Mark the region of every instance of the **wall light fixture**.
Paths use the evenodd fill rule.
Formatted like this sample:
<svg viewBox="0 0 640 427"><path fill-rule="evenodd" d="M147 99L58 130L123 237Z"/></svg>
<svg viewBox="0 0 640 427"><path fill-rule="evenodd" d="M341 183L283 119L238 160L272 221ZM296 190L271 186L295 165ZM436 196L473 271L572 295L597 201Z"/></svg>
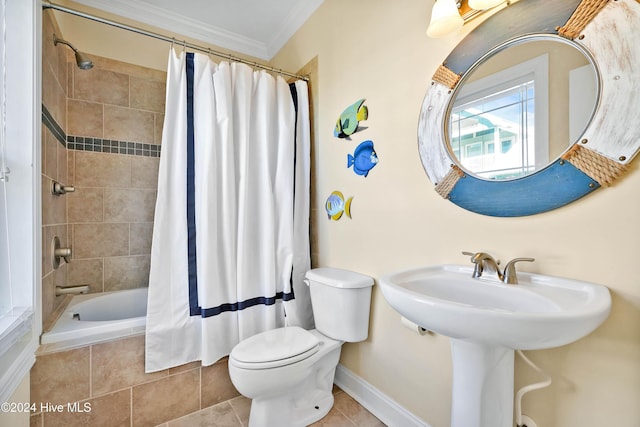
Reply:
<svg viewBox="0 0 640 427"><path fill-rule="evenodd" d="M430 23L426 33L430 38L439 38L451 34L463 26L463 24L483 13L485 11L501 4L509 0L436 0L432 10Z"/></svg>

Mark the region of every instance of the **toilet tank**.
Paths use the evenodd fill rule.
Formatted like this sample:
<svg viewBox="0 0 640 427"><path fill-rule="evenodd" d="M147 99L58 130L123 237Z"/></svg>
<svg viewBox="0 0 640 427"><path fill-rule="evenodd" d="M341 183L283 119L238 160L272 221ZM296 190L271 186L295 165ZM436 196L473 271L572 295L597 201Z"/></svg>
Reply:
<svg viewBox="0 0 640 427"><path fill-rule="evenodd" d="M332 268L317 268L307 271L305 280L310 289L310 294L316 329L326 336L337 340L349 342L356 342L366 340L368 333L371 296L371 291L374 281L371 277L347 270Z"/></svg>

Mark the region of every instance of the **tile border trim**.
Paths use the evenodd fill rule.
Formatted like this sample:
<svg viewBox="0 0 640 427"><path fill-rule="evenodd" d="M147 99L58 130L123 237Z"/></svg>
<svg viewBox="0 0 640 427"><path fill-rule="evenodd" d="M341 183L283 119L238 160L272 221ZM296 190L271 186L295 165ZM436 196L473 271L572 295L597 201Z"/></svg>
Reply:
<svg viewBox="0 0 640 427"><path fill-rule="evenodd" d="M114 154L130 155L148 157L160 157L161 145L128 141L113 140L107 139L84 136L67 135L55 120L43 103L42 108L42 122L52 133L61 145L70 150L98 152Z"/></svg>

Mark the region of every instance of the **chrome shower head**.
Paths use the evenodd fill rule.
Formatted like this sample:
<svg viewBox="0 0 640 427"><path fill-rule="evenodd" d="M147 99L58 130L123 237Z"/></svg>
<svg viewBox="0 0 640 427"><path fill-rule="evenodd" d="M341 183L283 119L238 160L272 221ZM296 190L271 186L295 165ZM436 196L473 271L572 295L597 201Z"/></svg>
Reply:
<svg viewBox="0 0 640 427"><path fill-rule="evenodd" d="M70 47L74 52L77 65L79 69L86 70L93 68L93 63L87 55L79 51L73 46L68 42L64 40L59 38L54 34L53 39L54 45L61 43L66 45Z"/></svg>

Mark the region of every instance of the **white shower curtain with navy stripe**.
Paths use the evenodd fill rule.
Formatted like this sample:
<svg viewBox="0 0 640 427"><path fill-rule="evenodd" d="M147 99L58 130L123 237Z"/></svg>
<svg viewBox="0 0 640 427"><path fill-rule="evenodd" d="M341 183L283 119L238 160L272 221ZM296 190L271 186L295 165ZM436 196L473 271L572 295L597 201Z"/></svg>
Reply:
<svg viewBox="0 0 640 427"><path fill-rule="evenodd" d="M311 328L313 324L308 289L303 284L303 275L309 267L309 170L310 156L308 91L306 82L298 81L291 86L282 79L239 63L214 63L205 55L181 52L178 56L172 47L168 64L167 91L152 245L146 332L146 372L152 372L198 360L207 366L226 356L239 341L257 333L287 324Z"/></svg>

